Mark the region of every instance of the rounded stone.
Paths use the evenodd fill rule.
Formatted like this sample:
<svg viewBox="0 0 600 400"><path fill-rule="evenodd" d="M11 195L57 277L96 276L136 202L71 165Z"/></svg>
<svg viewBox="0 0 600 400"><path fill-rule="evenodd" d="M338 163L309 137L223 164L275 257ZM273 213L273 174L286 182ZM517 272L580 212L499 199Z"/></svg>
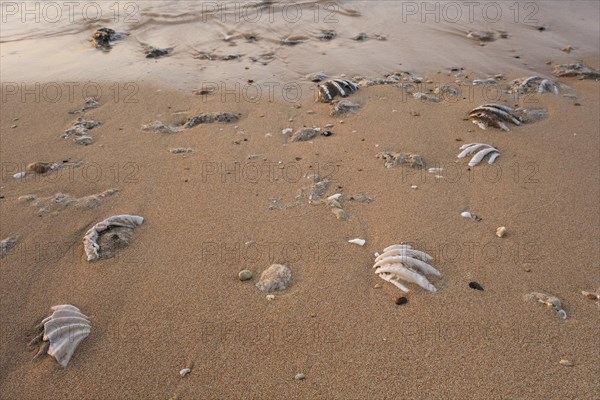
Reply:
<svg viewBox="0 0 600 400"><path fill-rule="evenodd" d="M251 279L253 275L251 271L247 270L243 270L239 272L238 276L240 281L244 281L249 280Z"/></svg>
<svg viewBox="0 0 600 400"><path fill-rule="evenodd" d="M291 281L292 274L288 267L280 264L272 264L269 268L262 272L259 280L256 284L256 286L259 290L267 292L279 291L287 289Z"/></svg>

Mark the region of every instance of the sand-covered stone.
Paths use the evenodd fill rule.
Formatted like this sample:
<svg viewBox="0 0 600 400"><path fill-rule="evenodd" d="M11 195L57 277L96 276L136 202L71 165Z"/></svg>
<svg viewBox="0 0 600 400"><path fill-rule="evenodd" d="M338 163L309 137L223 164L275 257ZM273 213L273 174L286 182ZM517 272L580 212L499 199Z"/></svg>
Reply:
<svg viewBox="0 0 600 400"><path fill-rule="evenodd" d="M278 264L273 264L261 274L260 278L256 285L259 290L267 292L280 291L287 289L291 281L292 274L289 268L284 265Z"/></svg>

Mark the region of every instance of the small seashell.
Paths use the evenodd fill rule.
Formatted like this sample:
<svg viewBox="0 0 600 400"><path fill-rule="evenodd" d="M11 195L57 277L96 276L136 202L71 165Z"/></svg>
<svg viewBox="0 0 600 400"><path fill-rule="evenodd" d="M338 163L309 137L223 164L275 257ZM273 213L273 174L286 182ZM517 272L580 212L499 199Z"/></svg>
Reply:
<svg viewBox="0 0 600 400"><path fill-rule="evenodd" d="M20 172L13 175L14 180L15 179L21 179L25 177L26 176L26 172Z"/></svg>
<svg viewBox="0 0 600 400"><path fill-rule="evenodd" d="M460 214L460 215L465 218L472 219L473 217L473 216L470 212L466 211L465 211Z"/></svg>
<svg viewBox="0 0 600 400"><path fill-rule="evenodd" d="M191 369L189 368L185 368L181 370L180 369L179 373L182 378L186 376L191 373Z"/></svg>
<svg viewBox="0 0 600 400"><path fill-rule="evenodd" d="M496 236L501 238L505 236L507 231L505 227L501 226L503 227L498 227L496 231Z"/></svg>
<svg viewBox="0 0 600 400"><path fill-rule="evenodd" d="M348 241L349 243L356 244L360 246L365 246L363 245L367 242L363 239L356 238Z"/></svg>

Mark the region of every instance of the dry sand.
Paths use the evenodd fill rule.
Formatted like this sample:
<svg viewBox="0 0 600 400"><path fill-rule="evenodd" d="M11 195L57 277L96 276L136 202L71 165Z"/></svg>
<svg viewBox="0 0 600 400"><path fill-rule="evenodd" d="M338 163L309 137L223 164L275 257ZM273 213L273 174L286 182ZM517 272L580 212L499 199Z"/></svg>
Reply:
<svg viewBox="0 0 600 400"><path fill-rule="evenodd" d="M598 81L561 78L561 95L546 94L513 99L503 94L500 103L547 109L550 118L502 132L496 129L481 130L465 118L471 109L486 102L479 86L455 102L419 102L394 85L362 88L349 99L363 104L357 114L332 118L329 104L316 103L310 94L316 85L302 80L303 96L297 103L263 97L257 102L191 94L189 90L137 81L133 96L114 95L114 81L102 87L101 107L79 115L103 123L90 132L97 142L84 148L59 137L77 117L68 113L83 106L83 99L63 96L56 102L23 100L2 90L0 240L15 234L19 243L0 263L0 399L123 399L128 398L189 399L243 398L252 399L595 399L599 392L599 307L580 293L599 288L600 164ZM47 316L51 305L72 303L91 319L92 329L64 370L50 357L35 361L27 345L39 320ZM393 301L404 294L372 273L373 253L399 242L409 242L431 254L443 278L431 280L439 291L431 294L410 283L409 303L400 307ZM82 239L88 228L109 216L126 213L144 216L146 222L135 231L134 242L111 259L90 263L85 260ZM332 181L327 194L368 195L373 203L343 202L351 219L339 222L325 204L293 203L300 189L311 185L306 176L317 173ZM502 72L501 84L526 75L521 66L490 62L488 68L467 69L458 77L435 65L414 72L438 84L460 80L469 88L470 80ZM30 194L45 198L61 192L80 199L112 188L121 190L94 208L54 206L44 215L18 197ZM156 120L176 124L199 112L240 112L240 121L202 125L173 134L141 131L141 126ZM293 272L293 285L270 301L254 285L261 271L273 263L285 263ZM384 150L420 153L428 167L444 167L441 180L421 169L388 168L374 155ZM488 142L502 151L494 167L485 164L472 168L456 157L462 143ZM32 161L83 162L82 166L18 180L11 177ZM281 130L333 123L332 136L288 144ZM559 296L569 317L565 322L543 306L525 300L523 296L536 290ZM536 58L537 74L551 77L551 66ZM242 268L254 271L253 281L240 282L237 275ZM559 63L574 58L554 49L549 59ZM598 69L598 54L590 52L583 61ZM465 209L483 218L478 222L459 217ZM192 147L191 154L170 154L169 148ZM507 237L494 236L498 226L507 226ZM363 248L346 241L354 238L367 239ZM472 280L486 288L482 293L468 287ZM191 374L181 379L179 370L190 367ZM562 358L574 363L571 368L560 364Z"/></svg>

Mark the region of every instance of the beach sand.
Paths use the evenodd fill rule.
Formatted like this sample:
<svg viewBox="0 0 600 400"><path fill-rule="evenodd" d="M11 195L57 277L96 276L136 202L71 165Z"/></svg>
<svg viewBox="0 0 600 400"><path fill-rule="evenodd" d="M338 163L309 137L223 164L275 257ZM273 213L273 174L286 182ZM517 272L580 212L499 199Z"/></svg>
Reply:
<svg viewBox="0 0 600 400"><path fill-rule="evenodd" d="M531 399L595 399L599 392L599 306L580 293L599 288L600 182L598 81L560 78L561 94L537 94L515 99L505 93L495 101L512 106L546 109L550 117L503 132L493 127L483 131L466 119L470 110L489 101L471 79L486 77L483 71L466 68L461 75L433 66L413 72L437 85L462 81L460 98L437 103L417 100L395 85L364 87L348 99L362 105L356 114L330 117L331 105L313 101L316 84L301 80L302 99L288 102L277 95L252 101L219 92L205 96L153 80L126 81L101 83L100 107L75 115L68 113L83 107L83 98L34 101L2 90L0 240L15 235L18 243L0 263L0 398L5 399L226 399ZM32 362L35 352L28 348L36 324L57 304L73 304L89 317L93 328L64 370L50 357ZM405 242L431 254L442 277L430 279L439 291L431 294L411 283L407 295L373 273L374 253L390 245ZM82 238L95 223L117 214L143 215L145 224L135 229L134 241L111 259L89 262L85 259ZM300 190L310 188L313 173L332 181L325 197L339 192L349 197L341 203L351 219L338 221L327 204L309 204L305 197L295 200ZM233 112L241 115L237 122L204 124L171 135L140 129L156 120L175 125L204 112ZM44 199L60 192L80 199L113 188L120 190L93 208L50 204L46 214L19 197L32 194ZM292 285L270 301L254 286L261 272L274 263L286 264L292 271ZM461 144L487 142L502 152L494 166L467 167L468 159L456 159ZM96 143L83 147L59 136L80 116L103 124L90 131ZM415 153L424 157L426 169L388 168L376 155L383 151ZM13 175L34 161L83 164L16 180ZM563 320L543 305L524 299L532 291L559 296L569 319ZM318 136L308 142L289 142L283 130L307 126L330 130L332 136ZM522 68L503 65L493 71L504 75L500 86L525 75ZM255 273L252 281L240 282L237 273L245 268ZM552 66L539 61L538 75L552 76ZM598 54L587 54L584 62L598 69ZM553 65L572 57L554 49ZM481 222L460 217L463 210L480 216ZM193 148L191 153L171 154L170 148ZM367 240L363 248L347 242L355 237ZM509 232L501 239L494 234L500 225ZM264 85L268 78L258 74L253 85ZM407 296L408 305L395 305L398 296ZM426 170L443 167L440 179ZM182 379L178 372L187 366L192 372ZM470 289L471 281L479 282L484 291ZM374 201L359 202L361 193Z"/></svg>

